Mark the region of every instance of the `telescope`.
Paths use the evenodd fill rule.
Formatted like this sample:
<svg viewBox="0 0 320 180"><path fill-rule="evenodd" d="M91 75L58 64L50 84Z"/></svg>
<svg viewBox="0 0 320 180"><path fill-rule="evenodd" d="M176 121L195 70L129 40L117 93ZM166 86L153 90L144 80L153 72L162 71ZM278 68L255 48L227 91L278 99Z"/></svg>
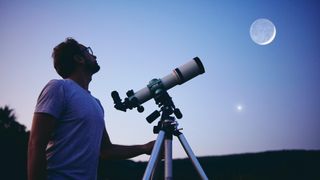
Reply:
<svg viewBox="0 0 320 180"><path fill-rule="evenodd" d="M153 98L161 110L160 111L156 110L147 117L146 119L150 124L161 115L158 125L153 127L153 132L158 135L156 140L147 166L142 180L149 180L154 175L156 164L157 166L161 149L164 145L164 167L165 179L173 179L172 167L173 163L172 156L172 141L173 135L179 138L179 140L202 180L206 180L208 179L200 164L183 134L178 127L178 123L172 115L173 113L178 119L182 119L182 114L178 108L177 109L167 91L176 85L180 85L205 72L204 66L199 58L195 57L190 61L175 69L169 74L160 79L152 79L148 85L135 93L132 89L127 92L127 98L122 102L117 91L113 91L111 94L114 101L114 107L119 110L124 111L128 109L137 108L138 112L143 112L144 109L142 105L145 102Z"/></svg>
<svg viewBox="0 0 320 180"><path fill-rule="evenodd" d="M129 90L126 94L127 96L122 103L122 101L117 91L112 91L111 95L114 101L114 107L118 110L125 111L129 109L137 108L138 112L143 112L144 110L142 104L151 99L155 97L155 99L168 90L172 88L177 85L180 85L199 75L204 73L205 71L204 67L201 61L198 57L194 57L194 58L186 63L175 69L169 74L160 79L152 79L147 86L136 92Z"/></svg>

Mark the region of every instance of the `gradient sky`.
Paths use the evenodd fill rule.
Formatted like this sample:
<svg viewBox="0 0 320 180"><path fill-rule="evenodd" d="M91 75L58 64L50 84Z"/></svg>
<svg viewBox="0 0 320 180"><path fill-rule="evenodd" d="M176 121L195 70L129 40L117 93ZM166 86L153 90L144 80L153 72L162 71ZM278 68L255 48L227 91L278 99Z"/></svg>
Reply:
<svg viewBox="0 0 320 180"><path fill-rule="evenodd" d="M122 98L129 89L137 91L146 86L151 78L161 78L177 67L197 56L201 59L207 72L186 83L169 90L175 104L182 112L184 116L179 122L184 134L197 156L201 156L288 149L320 149L320 54L319 41L320 23L319 2L307 0L276 0L252 1L210 0L140 1L80 1L76 0L62 1L31 1L1 0L0 5L0 106L8 105L15 110L19 121L30 129L36 100L44 85L51 79L60 79L53 67L51 58L52 48L67 37L73 37L82 43L92 48L101 67L101 71L93 77L90 89L93 95L100 99L106 111L105 118L107 129L114 144L132 144L143 143L156 138L152 131L153 125L146 122L145 117L158 108L152 99L144 104L145 112L141 114L134 110L125 113L115 110L110 93L116 89ZM251 23L258 18L266 18L272 21L277 29L276 39L270 44L265 46L256 45L250 38L249 31ZM174 139L174 158L186 157L177 139ZM146 160L148 156L140 156L133 160ZM236 110L238 105L243 107L242 111Z"/></svg>

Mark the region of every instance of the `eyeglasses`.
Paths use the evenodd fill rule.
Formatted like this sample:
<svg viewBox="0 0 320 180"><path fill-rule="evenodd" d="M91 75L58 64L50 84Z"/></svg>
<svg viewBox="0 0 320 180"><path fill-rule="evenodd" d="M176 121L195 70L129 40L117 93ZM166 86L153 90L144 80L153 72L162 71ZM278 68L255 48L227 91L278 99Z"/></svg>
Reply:
<svg viewBox="0 0 320 180"><path fill-rule="evenodd" d="M87 47L80 52L83 52L85 51L91 55L93 55L93 52L91 48L89 47Z"/></svg>

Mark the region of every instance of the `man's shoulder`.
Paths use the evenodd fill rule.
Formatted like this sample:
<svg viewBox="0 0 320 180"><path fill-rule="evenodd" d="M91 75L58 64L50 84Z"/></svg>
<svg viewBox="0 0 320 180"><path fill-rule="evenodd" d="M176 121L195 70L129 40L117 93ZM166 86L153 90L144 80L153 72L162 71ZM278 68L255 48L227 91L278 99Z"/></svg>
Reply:
<svg viewBox="0 0 320 180"><path fill-rule="evenodd" d="M44 87L41 93L42 94L50 93L54 93L58 91L59 89L63 89L64 84L65 84L63 79L53 79L49 81Z"/></svg>
<svg viewBox="0 0 320 180"><path fill-rule="evenodd" d="M63 84L63 80L61 79L52 79L48 81L45 85L46 86L53 86L51 85L55 86L53 85L59 85Z"/></svg>
<svg viewBox="0 0 320 180"><path fill-rule="evenodd" d="M46 84L49 85L59 85L60 83L60 85L64 83L65 80L63 79L53 79L49 80L50 81Z"/></svg>
<svg viewBox="0 0 320 180"><path fill-rule="evenodd" d="M58 88L64 86L66 86L68 84L66 79L51 79L46 85L45 87L48 88L48 87L51 88Z"/></svg>

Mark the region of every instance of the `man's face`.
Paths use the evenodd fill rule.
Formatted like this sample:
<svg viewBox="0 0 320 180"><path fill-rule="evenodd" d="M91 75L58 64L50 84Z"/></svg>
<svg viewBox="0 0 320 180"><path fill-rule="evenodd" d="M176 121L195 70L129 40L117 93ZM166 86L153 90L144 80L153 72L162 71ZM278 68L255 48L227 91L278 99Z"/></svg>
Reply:
<svg viewBox="0 0 320 180"><path fill-rule="evenodd" d="M80 47L81 49L83 54L82 54L85 60L85 66L88 71L92 74L94 74L100 70L100 66L98 64L96 60L97 57L93 55L92 51L90 47L87 47L81 44L80 43Z"/></svg>

